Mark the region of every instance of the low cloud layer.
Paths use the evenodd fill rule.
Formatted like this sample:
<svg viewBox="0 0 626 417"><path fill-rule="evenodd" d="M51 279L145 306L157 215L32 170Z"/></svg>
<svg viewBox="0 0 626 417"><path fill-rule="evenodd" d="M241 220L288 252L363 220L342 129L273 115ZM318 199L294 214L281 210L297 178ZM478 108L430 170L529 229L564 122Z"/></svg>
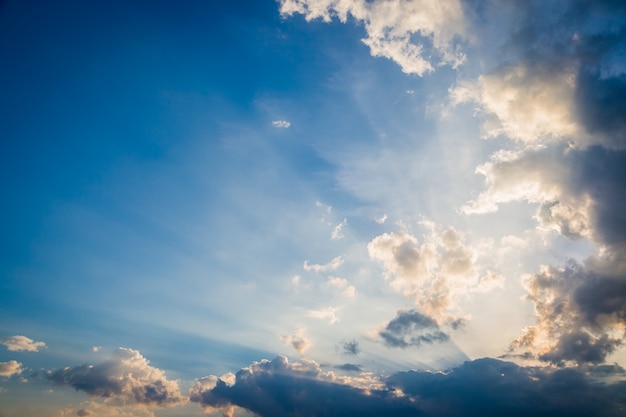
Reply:
<svg viewBox="0 0 626 417"><path fill-rule="evenodd" d="M588 382L583 372L571 369L557 370L521 367L512 363L491 359L484 359L468 362L446 373L416 372L398 373L384 380L379 387L367 390L352 386L349 379L337 380L332 373L324 372L313 361L290 363L283 357L256 363L237 372L234 382L212 377L209 382L199 379L190 392L190 400L210 409L238 406L261 416L292 417L305 415L414 416L455 416L464 417L505 415L510 416L551 416L558 415L581 416L621 416L626 405L626 398L622 393L626 383L606 384Z"/></svg>

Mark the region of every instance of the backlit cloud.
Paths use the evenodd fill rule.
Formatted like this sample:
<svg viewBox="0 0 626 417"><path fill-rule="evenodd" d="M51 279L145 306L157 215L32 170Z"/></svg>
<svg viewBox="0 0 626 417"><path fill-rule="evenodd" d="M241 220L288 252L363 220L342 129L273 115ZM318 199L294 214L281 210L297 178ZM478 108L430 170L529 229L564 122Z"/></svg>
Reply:
<svg viewBox="0 0 626 417"><path fill-rule="evenodd" d="M559 370L521 367L514 364L493 359L484 359L468 362L445 373L419 372L415 371L398 373L384 380L372 381L369 389L356 387L352 378L339 378L331 372L325 372L313 361L290 362L284 357L278 357L273 360L263 360L237 372L234 384L212 376L210 385L198 381L191 391L191 400L211 409L238 406L263 417L294 417L302 415L303 410L312 415L407 416L424 415L436 417L451 416L470 417L490 415L532 415L545 417L564 414L571 415L618 416L626 403L619 391L624 389L624 383L609 384L595 383L586 380L583 373L575 370Z"/></svg>
<svg viewBox="0 0 626 417"><path fill-rule="evenodd" d="M419 75L433 71L437 66L446 64L456 67L466 59L459 46L459 39L466 35L466 25L462 2L456 0L441 2L434 0L399 0L377 1L355 0L280 0L280 11L283 16L288 16L296 13L303 14L307 20L321 19L329 23L335 17L345 24L349 17L364 26L367 34L363 41L370 49L372 55L388 58L396 62L405 73L413 73Z"/></svg>
<svg viewBox="0 0 626 417"><path fill-rule="evenodd" d="M149 361L136 350L124 348L118 348L108 360L96 365L84 365L60 369L49 373L46 377L57 385L68 385L79 391L83 391L94 397L99 397L114 405L133 403L150 406L157 406L161 407L183 403L185 399L180 393L177 381L167 380L164 371L149 365Z"/></svg>

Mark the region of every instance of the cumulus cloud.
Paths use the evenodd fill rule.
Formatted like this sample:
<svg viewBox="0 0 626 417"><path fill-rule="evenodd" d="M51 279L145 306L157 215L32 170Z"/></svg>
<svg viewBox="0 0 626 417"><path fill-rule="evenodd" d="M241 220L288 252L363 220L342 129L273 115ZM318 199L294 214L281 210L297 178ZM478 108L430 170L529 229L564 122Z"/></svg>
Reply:
<svg viewBox="0 0 626 417"><path fill-rule="evenodd" d="M22 373L23 369L22 368L22 364L14 360L4 362L0 362L0 376L5 377L10 377L14 375L18 375Z"/></svg>
<svg viewBox="0 0 626 417"><path fill-rule="evenodd" d="M375 237L368 245L368 253L371 258L382 263L385 269L385 275L395 290L414 300L420 311L439 320L448 319L453 309L452 298L462 295L466 295L471 291L481 290L484 283L493 289L493 283L481 278L492 275L487 271L483 271L483 277L481 277L477 263L478 253L465 243L463 235L453 228L443 228L425 221L423 224L429 232L421 242L413 235L407 232L388 233Z"/></svg>
<svg viewBox="0 0 626 417"><path fill-rule="evenodd" d="M420 75L433 71L438 65L449 65L456 67L466 59L459 46L460 40L466 36L467 31L462 2L457 0L442 2L435 0L389 0L385 1L347 0L280 0L280 15L287 16L297 13L303 14L308 21L318 19L329 22L335 17L345 23L350 17L365 27L367 37L362 40L370 49L372 55L391 59L399 65L403 72Z"/></svg>
<svg viewBox="0 0 626 417"><path fill-rule="evenodd" d="M212 376L208 384L198 380L190 392L191 400L211 409L238 406L260 416L291 417L305 415L414 416L418 415L471 417L491 415L536 416L568 415L575 416L622 416L626 400L620 393L626 388L625 383L608 384L591 382L582 371L570 369L561 370L521 367L512 363L491 359L481 359L465 363L447 372L402 372L385 379L371 380L369 387L357 387L358 377L340 377L331 372L324 372L314 361L302 361L291 363L284 357L278 357L273 360L262 360L238 371L233 384Z"/></svg>
<svg viewBox="0 0 626 417"><path fill-rule="evenodd" d="M8 350L13 351L26 351L37 352L41 348L46 348L46 343L39 341L35 341L25 336L20 335L16 335L3 339L1 343L6 346Z"/></svg>
<svg viewBox="0 0 626 417"><path fill-rule="evenodd" d="M149 361L136 350L124 348L117 348L111 358L98 365L84 365L60 369L49 373L46 377L58 385L67 385L84 392L94 397L99 397L114 405L132 403L150 406L163 406L179 404L185 401L179 390L178 383L167 379L163 371L149 365Z"/></svg>
<svg viewBox="0 0 626 417"><path fill-rule="evenodd" d="M336 270L342 265L344 261L343 257L339 256L334 258L326 264L310 264L308 260L305 260L303 266L304 270L307 271L318 272L318 273L331 271Z"/></svg>
<svg viewBox="0 0 626 417"><path fill-rule="evenodd" d="M604 362L607 356L613 352L621 345L626 329L626 282L623 277L626 276L626 260L622 252L590 257L583 266L571 260L563 269L545 265L539 273L526 276L525 283L528 293L527 298L533 303L537 320L537 324L526 329L523 335L512 344L512 350L532 352L541 359L561 366L569 363L580 364L590 363L597 364Z"/></svg>
<svg viewBox="0 0 626 417"><path fill-rule="evenodd" d="M288 121L284 120L275 120L277 121L272 121L272 126L276 128L283 128L285 129L290 127L291 125L292 124Z"/></svg>

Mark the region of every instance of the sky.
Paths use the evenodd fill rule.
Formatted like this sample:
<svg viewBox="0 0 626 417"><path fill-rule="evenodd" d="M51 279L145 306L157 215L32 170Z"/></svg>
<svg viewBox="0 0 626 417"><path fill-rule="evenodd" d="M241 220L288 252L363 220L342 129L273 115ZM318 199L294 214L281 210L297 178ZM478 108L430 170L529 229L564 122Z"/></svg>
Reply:
<svg viewBox="0 0 626 417"><path fill-rule="evenodd" d="M619 0L309 0L155 1L3 0L0 11L0 417L347 416L626 416L626 3Z"/></svg>

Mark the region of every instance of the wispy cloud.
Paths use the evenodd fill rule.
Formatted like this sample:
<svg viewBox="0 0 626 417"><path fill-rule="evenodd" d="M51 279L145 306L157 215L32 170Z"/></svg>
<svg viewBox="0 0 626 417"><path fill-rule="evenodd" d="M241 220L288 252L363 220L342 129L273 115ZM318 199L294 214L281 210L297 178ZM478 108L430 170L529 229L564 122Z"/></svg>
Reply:
<svg viewBox="0 0 626 417"><path fill-rule="evenodd" d="M272 121L272 126L276 128L283 128L285 129L290 127L291 125L291 123L289 121L285 120L274 120L276 121Z"/></svg>

